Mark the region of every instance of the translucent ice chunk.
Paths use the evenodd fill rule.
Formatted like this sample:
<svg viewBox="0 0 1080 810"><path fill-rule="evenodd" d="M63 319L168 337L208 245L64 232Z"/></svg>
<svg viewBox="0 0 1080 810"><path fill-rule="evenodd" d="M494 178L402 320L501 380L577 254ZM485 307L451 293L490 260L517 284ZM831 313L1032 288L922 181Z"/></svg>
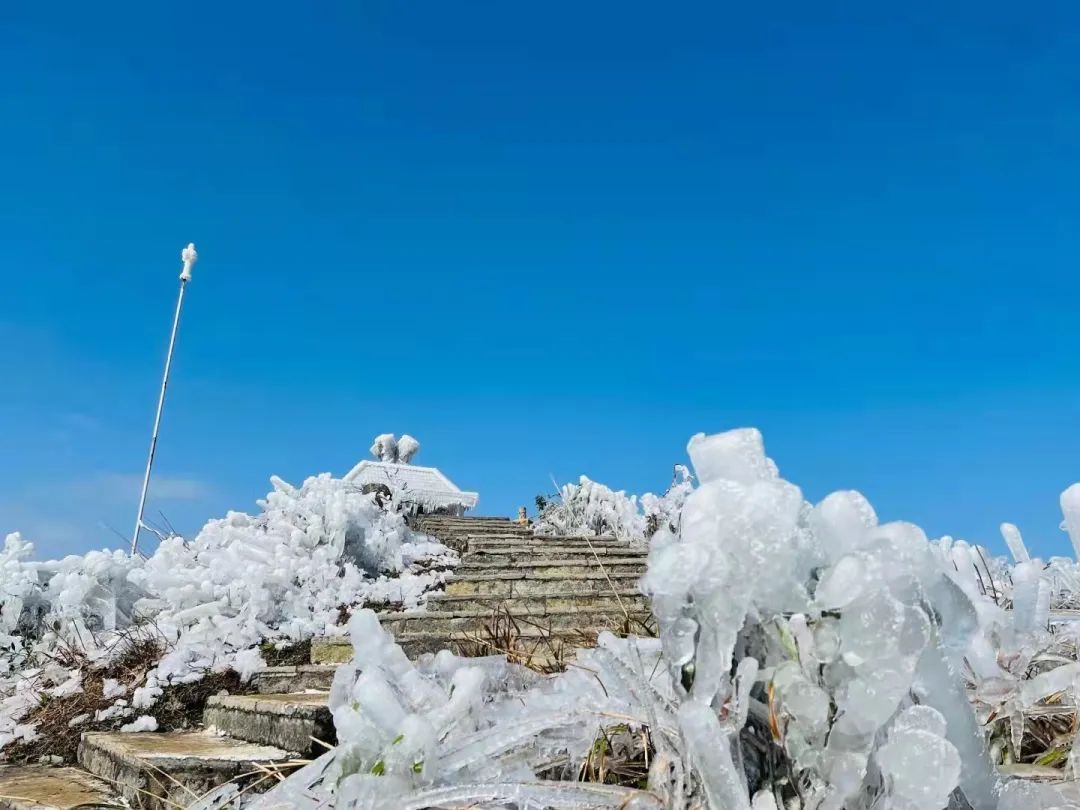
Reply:
<svg viewBox="0 0 1080 810"><path fill-rule="evenodd" d="M918 808L943 808L948 804L949 796L958 784L961 768L960 758L955 747L944 738L928 730L908 726L894 729L888 740L876 753L875 757L891 794ZM944 719L939 716L940 725L944 727ZM925 718L920 718L915 724L922 723Z"/></svg>
<svg viewBox="0 0 1080 810"><path fill-rule="evenodd" d="M1005 522L1001 524L1000 529L1002 535L1014 559L1018 563L1027 562L1031 559L1018 527L1013 524Z"/></svg>
<svg viewBox="0 0 1080 810"><path fill-rule="evenodd" d="M1064 518L1063 527L1068 533L1073 546L1075 559L1080 560L1080 482L1072 485L1063 492L1060 497L1060 503Z"/></svg>
<svg viewBox="0 0 1080 810"><path fill-rule="evenodd" d="M867 572L861 559L854 555L848 555L841 558L827 571L815 592L815 599L819 607L825 610L834 610L845 607L857 599L868 584Z"/></svg>
<svg viewBox="0 0 1080 810"><path fill-rule="evenodd" d="M877 525L877 516L869 502L858 491L845 491L831 493L815 507L810 517L810 523L820 544L828 559L833 560L858 548L866 534L867 530Z"/></svg>
<svg viewBox="0 0 1080 810"><path fill-rule="evenodd" d="M702 484L718 480L730 480L746 484L761 480L768 480L776 476L765 455L763 437L757 429L747 428L710 435L698 434L691 438L687 448L699 480Z"/></svg>
<svg viewBox="0 0 1080 810"><path fill-rule="evenodd" d="M1013 584L1013 625L1017 633L1027 634L1033 631L1037 626L1037 612L1042 575L1041 564L1029 562L1022 562L1015 566L1012 574Z"/></svg>

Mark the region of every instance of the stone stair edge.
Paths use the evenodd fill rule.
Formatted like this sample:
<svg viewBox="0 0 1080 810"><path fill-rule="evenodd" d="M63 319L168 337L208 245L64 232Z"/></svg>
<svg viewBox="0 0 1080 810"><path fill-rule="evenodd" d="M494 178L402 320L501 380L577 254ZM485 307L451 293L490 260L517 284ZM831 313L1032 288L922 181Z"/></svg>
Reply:
<svg viewBox="0 0 1080 810"><path fill-rule="evenodd" d="M215 695L207 698L206 708L217 708L278 715L313 715L328 707L329 692L312 690L303 692L274 693L243 695Z"/></svg>
<svg viewBox="0 0 1080 810"><path fill-rule="evenodd" d="M597 627L583 625L579 628L561 629L549 629L541 626L537 623L522 623L520 627L522 634L529 634L533 632L544 635L561 636L576 633L580 630L591 631L608 630L615 631L611 626ZM438 638L461 634L474 635L474 630L454 630L452 631L410 631L396 634L395 639L399 644L409 640L420 638ZM341 649L353 647L349 639L334 637L326 637L317 645L313 643L313 656L316 649L329 648ZM652 618L652 614L647 611L628 610L629 619L633 621L648 620ZM609 611L606 615L614 616L623 614L619 611Z"/></svg>
<svg viewBox="0 0 1080 810"><path fill-rule="evenodd" d="M215 765L233 765L254 762L277 762L290 760L290 753L274 746L258 745L211 733L205 730L126 733L120 732L84 732L81 736L79 758L82 764L84 747L94 748L124 761L147 761L148 757L153 759L153 767L160 769L176 766L178 770L185 764L201 763L211 768ZM156 751L153 747L154 743L161 743ZM93 769L86 768L89 772L94 773ZM224 752L229 756L221 757Z"/></svg>
<svg viewBox="0 0 1080 810"><path fill-rule="evenodd" d="M566 567L580 567L593 568L598 567L587 559L585 561L577 560L556 559L556 560L547 561L517 560L505 563L487 563L482 565L489 567L496 566L503 568L526 568L559 566ZM645 559L638 557L625 557L614 556L604 560L603 565L635 565L645 567ZM480 564L463 559L460 565L455 570L472 566L479 566Z"/></svg>
<svg viewBox="0 0 1080 810"><path fill-rule="evenodd" d="M534 595L508 596L493 594L451 594L443 592L434 592L428 595L427 604L435 603L466 601L510 602L519 601L541 601L551 599L576 599L587 600L614 596L625 597L640 597L646 595L636 588L624 588L620 589L588 592L552 592Z"/></svg>
<svg viewBox="0 0 1080 810"><path fill-rule="evenodd" d="M579 557L606 556L622 556L646 558L648 554L646 550L628 546L601 545L557 546L541 544L522 545L516 544L479 544L471 543L465 547L464 556L475 555L522 554L533 555Z"/></svg>
<svg viewBox="0 0 1080 810"><path fill-rule="evenodd" d="M446 580L447 584L451 583L503 581L514 581L531 579L542 580L550 580L555 579L549 575L541 576L531 575L524 571L507 572L502 575L480 572L498 568L501 566L492 566L476 571L462 571L463 566L459 566ZM597 570L598 566L587 566L585 571L568 571L556 579L562 580L621 579L632 579L636 581L641 579L642 574L621 572L605 572Z"/></svg>
<svg viewBox="0 0 1080 810"><path fill-rule="evenodd" d="M463 610L461 611L409 611L379 614L379 622L388 622L407 619L423 619L484 618L504 613L506 611L476 610ZM533 611L523 610L517 613L511 612L511 616L532 616L543 617L561 615L588 615L592 613L608 614L619 611L617 605L610 606L593 606L589 605L577 610L555 608L542 613L537 613Z"/></svg>
<svg viewBox="0 0 1080 810"><path fill-rule="evenodd" d="M0 765L0 810L62 810L112 808L121 806L116 790L107 782L81 768L73 766L61 767L37 764L27 765L5 765Z"/></svg>

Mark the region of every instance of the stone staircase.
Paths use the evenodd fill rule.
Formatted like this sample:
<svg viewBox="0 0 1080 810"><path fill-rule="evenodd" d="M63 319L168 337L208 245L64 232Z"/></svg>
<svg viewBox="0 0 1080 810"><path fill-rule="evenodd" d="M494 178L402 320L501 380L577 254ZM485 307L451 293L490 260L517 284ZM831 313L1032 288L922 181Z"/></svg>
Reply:
<svg viewBox="0 0 1080 810"><path fill-rule="evenodd" d="M383 614L381 621L410 657L446 649L468 655L504 653L523 663L540 667L556 667L578 647L593 645L600 631L642 634L651 621L647 600L636 587L644 572L646 552L610 538L560 537L536 537L532 529L503 518L460 518L435 516L417 519L415 529L430 534L461 553L461 561L441 593L429 595L426 610ZM313 644L313 659L325 664L350 660L352 647L344 640L327 639Z"/></svg>
<svg viewBox="0 0 1080 810"><path fill-rule="evenodd" d="M645 600L635 587L645 568L644 552L609 538L537 538L530 529L500 518L425 517L417 521L416 529L434 536L461 553L461 561L442 592L430 595L427 610L383 614L382 621L411 657L445 648L476 655L506 652L530 665L556 668L567 660L573 648L591 645L600 631L638 632L651 621ZM82 769L35 766L0 768L0 810L29 808L66 810L115 807L118 796L135 808L163 810L186 807L217 786L233 780L243 790L259 791L273 786L278 772L284 774L336 743L328 701L328 691L337 665L352 658L352 646L345 640L330 639L313 642L309 665L268 667L254 677L258 695L210 697L204 713L205 730L188 732L84 733L77 754Z"/></svg>

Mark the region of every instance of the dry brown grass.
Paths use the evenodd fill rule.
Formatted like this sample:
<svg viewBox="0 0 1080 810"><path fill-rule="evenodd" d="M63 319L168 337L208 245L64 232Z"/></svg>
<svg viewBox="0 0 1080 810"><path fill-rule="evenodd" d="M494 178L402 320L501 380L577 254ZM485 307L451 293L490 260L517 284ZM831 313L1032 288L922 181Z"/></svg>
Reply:
<svg viewBox="0 0 1080 810"><path fill-rule="evenodd" d="M624 725L618 725L608 728L602 728L578 774L578 781L645 789L648 783L649 768L654 752L650 735L647 729L635 731Z"/></svg>
<svg viewBox="0 0 1080 810"><path fill-rule="evenodd" d="M504 654L509 662L521 665L543 674L550 674L566 670L568 656L576 646L591 646L595 644L595 637L587 644L573 644L564 637L554 634L550 627L528 618L512 615L504 605L495 608L479 632L467 634L466 639L455 642L455 653L462 657L480 657ZM529 628L540 632L526 633L522 628ZM583 640L588 641L588 637L583 634Z"/></svg>
<svg viewBox="0 0 1080 810"><path fill-rule="evenodd" d="M266 642L260 646L260 653L267 666L298 666L310 663L311 639L278 647L272 642Z"/></svg>
<svg viewBox="0 0 1080 810"><path fill-rule="evenodd" d="M82 672L82 688L78 693L61 697L50 696L47 690L48 684L35 684L41 689L39 703L21 722L37 725L37 736L32 740L13 743L4 749L4 760L15 763L31 763L55 757L67 764L75 763L81 733L89 731L111 731L130 721L131 717L97 721L93 719L96 713L112 707L118 697L104 697L104 679L115 679L125 686L130 700L130 692L145 681L146 675L160 659L164 646L158 637L134 631L118 640L118 653L108 665L102 668L94 668L82 653L66 648L56 662ZM210 673L195 683L169 686L154 706L146 711L157 719L161 731L183 730L199 726L207 697L226 691L233 694L249 693L251 688L242 684L236 672ZM88 714L88 719L73 726L71 721Z"/></svg>

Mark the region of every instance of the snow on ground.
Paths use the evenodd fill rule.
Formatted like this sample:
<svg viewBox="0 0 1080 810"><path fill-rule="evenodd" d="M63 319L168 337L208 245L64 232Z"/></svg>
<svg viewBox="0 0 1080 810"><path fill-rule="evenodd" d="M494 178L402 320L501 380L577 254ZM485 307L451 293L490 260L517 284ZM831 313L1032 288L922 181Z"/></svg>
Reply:
<svg viewBox="0 0 1080 810"><path fill-rule="evenodd" d="M1061 777L1076 777L1080 756L1073 719L1080 686L1076 625L1053 626L1055 611L1075 605L1079 573L1074 560L1031 561L1018 532L1005 531L1020 564L990 558L985 549L948 538L933 542L913 523L879 523L871 504L857 492L837 492L811 505L766 456L757 430L692 438L689 448L699 485L686 494L678 521L658 529L650 543L647 574L642 583L660 627L660 639L622 640L605 633L597 649L580 651L576 666L553 678L533 677L499 658L461 659L446 652L411 663L370 612L357 613L350 622L355 661L338 672L331 697L339 746L254 803L259 810L326 806L394 810L435 806L757 810L1047 810L1077 806L1057 785L1007 779L1001 774L1039 754L1029 750L1048 714L1067 714L1063 733L1053 740ZM604 731L648 739L647 775L639 784L582 783ZM604 516L630 516L626 496L582 482L580 503L617 502ZM1063 500L1068 528L1074 528L1072 496Z"/></svg>
<svg viewBox="0 0 1080 810"><path fill-rule="evenodd" d="M257 515L234 512L210 522L192 539L167 537L147 559L132 558L122 552L94 552L50 562L32 561L33 547L17 534L9 535L0 554L0 698L0 746L34 735L34 728L19 722L44 691L56 696L77 688L81 666L102 666L121 653L135 628L164 643L164 654L133 694L111 682L116 717L148 715L166 685L195 681L207 673L235 669L245 677L264 665L257 647L264 642L292 642L345 631L338 625L342 606L391 602L414 608L423 602L425 592L445 579L444 569L456 560L454 552L422 535L412 535L400 514L378 508L371 495L325 473L296 487L276 478ZM150 720L140 716L129 729L149 727Z"/></svg>

